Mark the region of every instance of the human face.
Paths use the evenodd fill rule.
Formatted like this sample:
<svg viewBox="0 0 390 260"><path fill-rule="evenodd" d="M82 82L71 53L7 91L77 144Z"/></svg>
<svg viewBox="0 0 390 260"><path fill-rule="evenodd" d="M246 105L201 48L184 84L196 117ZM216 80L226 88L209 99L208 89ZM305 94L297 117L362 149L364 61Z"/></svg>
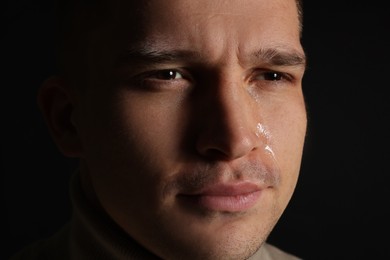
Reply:
<svg viewBox="0 0 390 260"><path fill-rule="evenodd" d="M104 31L110 34L99 54L110 76L101 85L88 88L77 109L76 120L83 146L82 163L82 175L87 176L101 206L130 236L152 252L165 259L245 259L254 253L265 240L288 204L294 190L299 172L306 128L306 113L301 84L305 66L304 54L300 43L298 15L294 0L199 1L181 0L150 0L136 7L123 1L113 9L118 15Z"/></svg>

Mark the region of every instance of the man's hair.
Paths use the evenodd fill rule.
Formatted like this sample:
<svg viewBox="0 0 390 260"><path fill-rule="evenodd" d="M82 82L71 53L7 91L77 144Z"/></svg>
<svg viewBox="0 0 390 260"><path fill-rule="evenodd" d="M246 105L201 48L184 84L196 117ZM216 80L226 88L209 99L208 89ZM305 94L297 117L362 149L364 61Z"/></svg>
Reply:
<svg viewBox="0 0 390 260"><path fill-rule="evenodd" d="M298 15L300 30L300 34L302 37L303 25L303 0L296 0L297 7L298 11Z"/></svg>
<svg viewBox="0 0 390 260"><path fill-rule="evenodd" d="M72 85L84 84L88 82L88 71L90 66L89 62L90 48L96 44L91 36L96 30L100 28L110 21L113 17L113 6L119 1L95 0L58 0L58 9L57 51L57 73ZM300 33L302 37L303 21L303 0L295 0L297 5Z"/></svg>

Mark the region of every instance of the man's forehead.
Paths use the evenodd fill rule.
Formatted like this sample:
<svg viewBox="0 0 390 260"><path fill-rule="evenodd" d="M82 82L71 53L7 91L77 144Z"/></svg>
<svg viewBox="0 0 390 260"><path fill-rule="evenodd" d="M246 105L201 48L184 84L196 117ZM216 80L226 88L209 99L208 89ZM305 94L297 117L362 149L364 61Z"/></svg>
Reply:
<svg viewBox="0 0 390 260"><path fill-rule="evenodd" d="M239 48L241 52L232 54L244 57L255 57L254 53L264 53L261 51L272 47L272 52L295 53L299 56L303 55L298 44L298 25L295 30L296 37L291 37L281 34L285 43L281 42L275 50L277 41L270 43L276 34L272 32L266 40L258 32L261 28L262 19L267 20L261 12L255 9L275 7L275 5L270 5L269 2L279 2L276 6L285 4L286 0L250 0L246 1L249 5L242 8L237 8L239 0L218 1L200 0L196 1L178 0L154 0L142 1L134 0L130 1L118 0L114 4L116 10L120 13L120 17L116 17L116 29L113 33L115 38L119 37L120 42L114 42L112 47L115 54L115 63L125 60L136 60L146 58L152 60L182 60L189 57L193 60L205 59L204 55L208 56L208 59L213 60L212 56L219 60L224 51L220 48L227 44L233 46L230 50ZM244 12L251 13L251 17L241 17ZM283 6L291 9L295 2L291 0L289 6ZM217 22L226 25L226 21L232 26L218 26ZM292 8L289 13L295 13L296 9ZM281 15L286 12L275 11ZM275 13L275 17L270 19L279 19ZM289 26L286 32L292 31ZM201 15L208 12L207 17ZM269 25L273 27L273 20ZM263 44L270 44L273 46L267 46ZM291 42L296 45L291 47Z"/></svg>
<svg viewBox="0 0 390 260"><path fill-rule="evenodd" d="M206 0L119 0L99 0L95 1L87 0L74 0L72 5L67 1L61 1L66 2L65 9L72 9L71 12L86 17L86 20L105 20L104 18L110 17L111 22L120 22L131 21L136 24L142 20L150 18L156 15L176 16L180 13L191 13L199 15L209 13L210 15L223 16L245 16L252 15L256 17L260 15L258 12L272 5L274 10L282 8L291 9L291 6L297 5L297 0L245 0L245 2L234 0L216 0L212 1ZM273 11L267 14L272 15Z"/></svg>
<svg viewBox="0 0 390 260"><path fill-rule="evenodd" d="M113 1L108 1L109 5L114 17L121 19L130 19L134 16L138 17L140 16L165 15L169 16L176 15L179 13L186 13L199 14L230 15L236 16L249 15L258 16L259 7L261 9L273 8L273 10L291 8L291 6L296 6L296 0L246 0L244 1L230 0L179 0L115 0ZM272 15L272 12L267 14Z"/></svg>
<svg viewBox="0 0 390 260"><path fill-rule="evenodd" d="M134 31L132 33L144 34L156 27L162 32L168 28L172 34L171 27L177 27L181 30L185 29L183 25L185 25L192 30L196 26L200 32L204 32L206 28L209 24L222 23L229 23L233 26L240 25L245 29L245 27L258 26L261 19L269 19L277 16L276 20L292 18L298 20L298 13L296 7L295 0L246 0L244 4L236 0L213 1L205 0L150 0L144 1L134 0L130 1L118 0L113 3L111 8L113 21L112 22L115 27L124 30ZM176 34L186 33L183 31L177 31Z"/></svg>

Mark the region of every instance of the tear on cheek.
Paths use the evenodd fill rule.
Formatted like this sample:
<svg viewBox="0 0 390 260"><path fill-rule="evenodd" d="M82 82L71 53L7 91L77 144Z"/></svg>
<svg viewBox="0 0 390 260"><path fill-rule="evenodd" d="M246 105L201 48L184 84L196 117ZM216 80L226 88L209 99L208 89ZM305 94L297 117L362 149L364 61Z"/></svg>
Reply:
<svg viewBox="0 0 390 260"><path fill-rule="evenodd" d="M275 154L272 148L271 149L270 141L271 137L270 133L266 127L263 124L259 123L256 126L256 135L258 138L262 138L265 140L264 143L264 149L267 153L271 155L274 160L275 160Z"/></svg>

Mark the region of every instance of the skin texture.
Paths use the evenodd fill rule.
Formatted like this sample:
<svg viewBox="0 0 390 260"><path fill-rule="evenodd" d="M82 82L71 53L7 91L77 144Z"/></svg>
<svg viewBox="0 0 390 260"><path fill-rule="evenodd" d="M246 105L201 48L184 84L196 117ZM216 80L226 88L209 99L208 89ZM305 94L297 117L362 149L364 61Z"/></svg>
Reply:
<svg viewBox="0 0 390 260"><path fill-rule="evenodd" d="M87 196L133 238L152 252L164 259L183 259L189 256L193 259L245 259L251 256L264 242L286 207L293 193L298 177L307 123L304 99L301 84L305 68L305 57L300 43L297 11L294 0L262 0L230 1L150 0L141 4L118 1L109 9L114 14L108 23L90 34L93 44L88 51L90 62L88 82L82 89L72 88L59 77L54 77L46 81L39 94L38 100L54 139L62 152L67 156L80 158L81 177ZM249 207L236 209L219 204L202 204L199 195L206 189L214 189L217 185L233 186L242 184L256 187L259 195Z"/></svg>

